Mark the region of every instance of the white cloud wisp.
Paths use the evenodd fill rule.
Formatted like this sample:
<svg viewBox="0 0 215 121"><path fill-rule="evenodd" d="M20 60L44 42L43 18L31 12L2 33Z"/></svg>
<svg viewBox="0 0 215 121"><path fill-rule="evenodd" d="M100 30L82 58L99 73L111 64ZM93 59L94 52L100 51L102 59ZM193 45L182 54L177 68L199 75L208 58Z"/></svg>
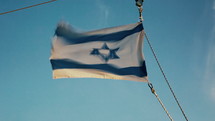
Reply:
<svg viewBox="0 0 215 121"><path fill-rule="evenodd" d="M215 102L215 0L213 0L212 9L212 15L213 23L211 32L209 38L209 42L207 55L206 62L205 75L205 79L208 83L209 81L209 85L206 86L209 86L210 90L210 95Z"/></svg>
<svg viewBox="0 0 215 121"><path fill-rule="evenodd" d="M98 5L98 9L100 12L100 16L98 25L101 26L107 26L108 24L108 20L110 11L107 5L105 5L105 3L101 0L97 0L96 3L97 7Z"/></svg>

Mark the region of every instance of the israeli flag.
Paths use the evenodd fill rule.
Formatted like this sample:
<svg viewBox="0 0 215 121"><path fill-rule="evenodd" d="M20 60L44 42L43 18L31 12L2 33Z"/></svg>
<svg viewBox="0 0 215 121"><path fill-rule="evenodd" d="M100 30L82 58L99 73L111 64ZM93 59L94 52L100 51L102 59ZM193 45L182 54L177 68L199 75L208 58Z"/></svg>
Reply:
<svg viewBox="0 0 215 121"><path fill-rule="evenodd" d="M99 30L86 32L78 32L68 25L64 23L60 23L57 27L52 43L52 47L50 60L52 65L54 79L59 78L94 78L117 79L122 80L147 81L147 73L145 63L142 52L142 46L144 34L142 23L138 23L121 26L117 27L107 28Z"/></svg>

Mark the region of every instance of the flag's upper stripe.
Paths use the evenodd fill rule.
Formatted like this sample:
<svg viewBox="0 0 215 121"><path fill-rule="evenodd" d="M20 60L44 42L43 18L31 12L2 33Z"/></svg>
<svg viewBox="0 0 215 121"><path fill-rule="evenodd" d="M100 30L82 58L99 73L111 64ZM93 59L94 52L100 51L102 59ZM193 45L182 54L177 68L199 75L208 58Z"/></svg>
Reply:
<svg viewBox="0 0 215 121"><path fill-rule="evenodd" d="M103 41L106 42L114 42L119 41L128 36L141 31L143 30L143 28L142 24L138 24L137 26L129 30L119 31L106 34L96 34L88 35L84 33L79 33L75 32L71 29L69 29L64 26L58 26L55 32L55 35L61 37L65 38L66 39L65 41L69 44L79 44L87 42Z"/></svg>
<svg viewBox="0 0 215 121"><path fill-rule="evenodd" d="M143 62L141 66L137 67L130 67L122 68L118 68L114 66L111 66L111 64L82 64L71 60L65 59L51 59L51 63L53 68L53 70L60 69L94 69L101 70L105 72L108 72L113 74L122 75L134 75L139 77L143 77L147 76L146 68L145 65L145 61Z"/></svg>

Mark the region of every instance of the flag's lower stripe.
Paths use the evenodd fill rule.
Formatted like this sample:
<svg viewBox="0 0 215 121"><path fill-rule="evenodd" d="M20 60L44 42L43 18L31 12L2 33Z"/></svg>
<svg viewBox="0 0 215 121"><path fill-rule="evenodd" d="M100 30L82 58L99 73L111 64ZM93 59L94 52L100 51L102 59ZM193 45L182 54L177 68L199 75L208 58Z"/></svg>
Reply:
<svg viewBox="0 0 215 121"><path fill-rule="evenodd" d="M146 82L148 81L147 77L139 77L131 75L125 75L125 76L113 74L112 73L104 72L99 70L91 69L55 69L57 70L53 70L53 77L54 79L65 78L98 78L109 79L126 80L135 81Z"/></svg>
<svg viewBox="0 0 215 121"><path fill-rule="evenodd" d="M112 64L92 64L94 65L83 64L66 59L51 59L51 62L53 70L62 69L94 69L103 71L108 72L113 74L122 75L132 75L140 77L144 77L147 76L147 75L145 64L145 60L140 67L134 67L118 68L117 67L110 65Z"/></svg>

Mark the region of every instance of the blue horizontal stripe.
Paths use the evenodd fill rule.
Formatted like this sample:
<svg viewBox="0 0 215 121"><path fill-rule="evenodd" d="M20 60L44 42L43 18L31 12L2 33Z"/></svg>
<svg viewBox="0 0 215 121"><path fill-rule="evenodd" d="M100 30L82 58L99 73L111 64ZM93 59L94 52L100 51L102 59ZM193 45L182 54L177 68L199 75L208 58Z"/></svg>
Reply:
<svg viewBox="0 0 215 121"><path fill-rule="evenodd" d="M68 44L79 44L89 42L103 41L104 42L114 42L119 41L128 36L141 31L143 30L143 28L142 24L140 24L134 28L130 30L121 31L113 33L107 34L88 35L82 34L83 33L78 33L71 29L66 28L63 26L58 26L55 32L55 35L65 38Z"/></svg>
<svg viewBox="0 0 215 121"><path fill-rule="evenodd" d="M53 70L58 69L95 69L107 72L118 75L134 75L140 77L148 76L147 75L146 67L145 64L145 60L140 67L134 67L118 68L117 67L110 65L112 64L96 64L92 65L86 64L81 64L77 62L71 61L73 60L63 59L53 59L51 61L50 59L52 66L52 68Z"/></svg>

